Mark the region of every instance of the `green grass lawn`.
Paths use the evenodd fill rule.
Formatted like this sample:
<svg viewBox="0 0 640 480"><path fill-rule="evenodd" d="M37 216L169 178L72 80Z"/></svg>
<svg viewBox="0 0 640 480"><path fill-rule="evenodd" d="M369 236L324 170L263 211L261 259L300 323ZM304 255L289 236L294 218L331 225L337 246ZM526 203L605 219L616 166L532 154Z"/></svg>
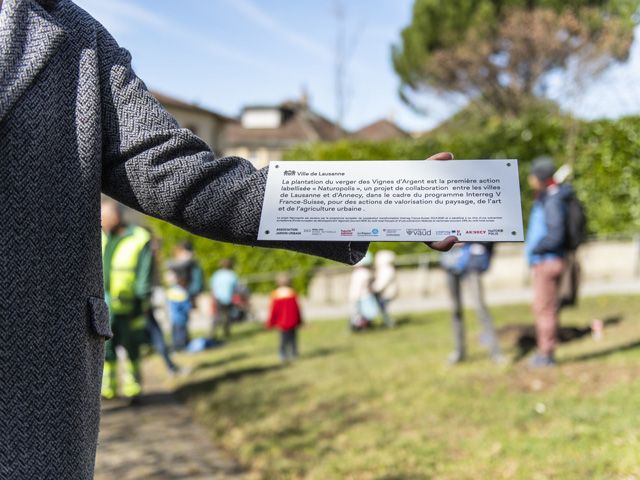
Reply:
<svg viewBox="0 0 640 480"><path fill-rule="evenodd" d="M559 367L545 371L528 371L525 361L500 368L491 363L477 343L477 323L473 314L468 313L470 362L453 368L445 365L451 342L447 313L417 314L403 318L400 327L391 331L381 329L356 335L346 332L346 322L311 322L300 332L301 358L293 365L281 367L276 354L277 334L252 325L238 327L236 338L220 349L180 359L184 365L190 363L194 372L178 386L178 395L192 406L198 420L210 430L213 442L231 453L258 478L363 479L640 479L640 297L603 297L583 301L579 309L563 313L563 325L586 326L596 317L620 316L623 321L605 331L605 338L597 343L589 335L562 345L558 351ZM495 308L497 326L531 323L531 315L527 306ZM513 336L505 335L501 340L507 353L514 355Z"/></svg>

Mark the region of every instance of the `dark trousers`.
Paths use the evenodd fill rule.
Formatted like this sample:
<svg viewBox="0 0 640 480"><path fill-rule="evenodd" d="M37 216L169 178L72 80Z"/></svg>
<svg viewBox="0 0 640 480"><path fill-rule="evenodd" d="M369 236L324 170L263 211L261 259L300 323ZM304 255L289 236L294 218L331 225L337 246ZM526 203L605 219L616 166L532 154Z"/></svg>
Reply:
<svg viewBox="0 0 640 480"><path fill-rule="evenodd" d="M124 347L126 351L130 361L135 362L139 360L140 356L140 349L142 345L148 342L147 332L145 326L145 322L141 324L142 316L124 315L113 315L111 321L111 325L113 333L113 337L105 343L105 361L117 361L116 347L120 345Z"/></svg>
<svg viewBox="0 0 640 480"><path fill-rule="evenodd" d="M171 359L164 337L164 334L152 311L150 311L147 316L146 321L146 327L152 345L154 349L163 359L168 370L172 372L178 371L176 366Z"/></svg>
<svg viewBox="0 0 640 480"><path fill-rule="evenodd" d="M500 350L495 331L492 317L487 307L484 297L484 293L481 276L479 272L472 271L464 275L468 283L473 299L474 306L478 317L482 325L483 329L480 337L482 342L489 350L492 355L500 355ZM465 331L463 314L462 287L463 275L448 272L448 284L453 304L453 308L452 323L456 353L462 357L464 357L466 351L465 338Z"/></svg>
<svg viewBox="0 0 640 480"><path fill-rule="evenodd" d="M293 359L298 356L297 343L297 329L292 329L290 330L285 330L281 331L280 344L280 349L279 351L281 360Z"/></svg>
<svg viewBox="0 0 640 480"><path fill-rule="evenodd" d="M179 351L185 349L189 341L188 329L186 323L173 323L172 326L172 336L173 346L174 350Z"/></svg>
<svg viewBox="0 0 640 480"><path fill-rule="evenodd" d="M232 316L233 310L236 307L232 304L223 304L214 299L215 303L216 301L215 312L211 333L211 338L216 338L217 331L219 326L223 327L224 338L227 339L230 337L231 324L233 320Z"/></svg>

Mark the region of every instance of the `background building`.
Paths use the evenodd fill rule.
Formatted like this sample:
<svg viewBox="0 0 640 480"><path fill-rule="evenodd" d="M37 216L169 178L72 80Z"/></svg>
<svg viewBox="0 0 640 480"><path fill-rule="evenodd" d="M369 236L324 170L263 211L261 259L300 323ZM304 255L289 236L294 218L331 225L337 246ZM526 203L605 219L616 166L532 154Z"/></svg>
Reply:
<svg viewBox="0 0 640 480"><path fill-rule="evenodd" d="M387 140L409 138L410 134L401 128L390 119L386 118L374 122L359 129L353 134L353 138L372 141L382 141Z"/></svg>
<svg viewBox="0 0 640 480"><path fill-rule="evenodd" d="M304 94L299 101L289 101L273 106L247 106L242 110L239 123L229 123L225 131L225 154L241 156L250 160L257 168L265 166L271 161L281 160L285 151L300 144L305 143L324 141L334 141L346 136L347 132L331 121L312 110L309 106L307 98Z"/></svg>
<svg viewBox="0 0 640 480"><path fill-rule="evenodd" d="M153 91L152 93L160 102L176 119L181 127L186 128L190 130L203 140L219 155L224 153L224 131L228 125L238 123L235 119L201 107L192 103L188 103L158 92Z"/></svg>
<svg viewBox="0 0 640 480"><path fill-rule="evenodd" d="M258 168L266 166L270 161L281 160L286 151L301 144L317 142L332 142L346 137L374 141L407 138L411 136L389 119L382 119L365 126L353 133L346 131L330 120L311 109L306 93L298 101L288 101L275 105L251 105L243 108L238 119L221 114L158 92L151 92L177 120L181 127L189 129L201 138L219 155L229 155L238 156L248 159Z"/></svg>

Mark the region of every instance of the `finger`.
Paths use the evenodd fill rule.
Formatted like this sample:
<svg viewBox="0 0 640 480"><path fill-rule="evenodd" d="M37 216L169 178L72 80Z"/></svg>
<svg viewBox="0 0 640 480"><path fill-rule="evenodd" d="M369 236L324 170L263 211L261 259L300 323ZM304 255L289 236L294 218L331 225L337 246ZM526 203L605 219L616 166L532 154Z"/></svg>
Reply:
<svg viewBox="0 0 640 480"><path fill-rule="evenodd" d="M459 241L457 237L453 236L450 236L441 241L433 242L425 242L431 248L438 251L444 252L448 251Z"/></svg>
<svg viewBox="0 0 640 480"><path fill-rule="evenodd" d="M454 155L452 153L448 152L440 152L428 158L427 160L452 160L454 159Z"/></svg>

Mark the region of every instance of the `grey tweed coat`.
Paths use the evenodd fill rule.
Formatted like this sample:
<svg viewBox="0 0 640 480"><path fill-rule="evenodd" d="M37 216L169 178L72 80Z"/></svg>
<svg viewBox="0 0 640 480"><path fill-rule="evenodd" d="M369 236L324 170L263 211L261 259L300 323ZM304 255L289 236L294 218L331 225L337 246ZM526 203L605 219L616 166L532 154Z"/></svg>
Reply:
<svg viewBox="0 0 640 480"><path fill-rule="evenodd" d="M104 339L110 336L107 308L103 300L99 213L101 191L137 210L171 222L194 233L219 240L255 246L266 175L240 158L215 158L207 146L190 132L179 128L130 69L130 54L119 46L100 24L69 0L4 0L0 25L0 479L89 479L93 474L99 419ZM295 243L287 245L269 244L263 246L283 247L351 263L360 259L367 244L334 243L330 244Z"/></svg>

